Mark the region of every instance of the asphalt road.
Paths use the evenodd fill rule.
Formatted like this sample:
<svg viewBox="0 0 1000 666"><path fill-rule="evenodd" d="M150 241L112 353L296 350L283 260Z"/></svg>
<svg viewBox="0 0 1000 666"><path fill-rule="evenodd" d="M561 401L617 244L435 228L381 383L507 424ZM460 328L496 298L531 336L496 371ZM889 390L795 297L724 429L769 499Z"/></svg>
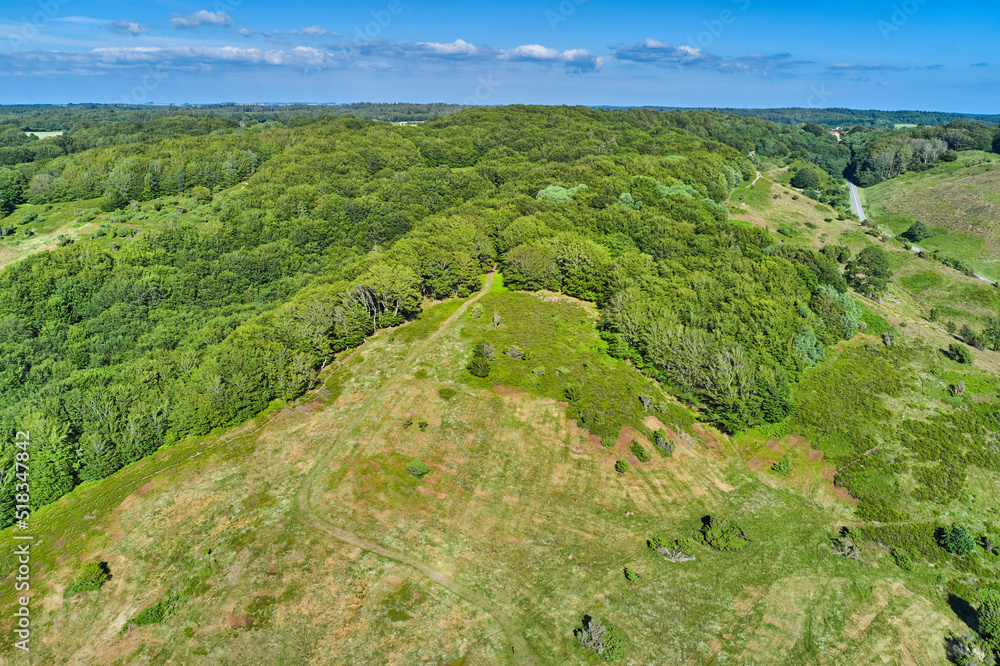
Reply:
<svg viewBox="0 0 1000 666"><path fill-rule="evenodd" d="M858 189L854 183L849 182L850 198L853 211L858 217L860 221L866 221L867 219L864 213Z"/></svg>

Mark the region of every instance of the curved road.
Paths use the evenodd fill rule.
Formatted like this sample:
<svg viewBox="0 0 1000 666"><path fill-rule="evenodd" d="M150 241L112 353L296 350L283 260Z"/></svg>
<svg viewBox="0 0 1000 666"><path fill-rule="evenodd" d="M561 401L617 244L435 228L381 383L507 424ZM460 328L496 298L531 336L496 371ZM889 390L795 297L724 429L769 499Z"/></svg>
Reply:
<svg viewBox="0 0 1000 666"><path fill-rule="evenodd" d="M864 212L858 188L854 183L848 181L851 203L854 213L858 216L859 220L863 222L868 220ZM996 282L975 272L974 276L980 280L987 282L991 284L996 284ZM918 253L923 252L923 249L915 245L911 245L911 251Z"/></svg>
<svg viewBox="0 0 1000 666"><path fill-rule="evenodd" d="M867 221L867 218L864 213L860 196L857 186L852 182L848 181L852 208L854 212L862 222Z"/></svg>
<svg viewBox="0 0 1000 666"><path fill-rule="evenodd" d="M313 508L315 499L323 494L322 488L316 487L316 483L329 469L330 462L341 453L332 446L329 451L319 459L304 480L297 495L297 504L303 516L311 525L341 541L413 568L454 594L491 615L502 628L510 641L517 650L517 658L523 663L537 663L537 659L523 636L511 620L483 596L469 589L414 557L379 545L332 523L318 514ZM401 362L396 371L388 380L385 387L398 379L410 367L418 353L429 348L437 337L452 323L489 290L496 272L495 267L490 274L483 289L475 296L467 301L421 344L415 342L413 351ZM378 401L381 391L373 391L356 416L347 423L340 432L330 438L334 442L344 442Z"/></svg>

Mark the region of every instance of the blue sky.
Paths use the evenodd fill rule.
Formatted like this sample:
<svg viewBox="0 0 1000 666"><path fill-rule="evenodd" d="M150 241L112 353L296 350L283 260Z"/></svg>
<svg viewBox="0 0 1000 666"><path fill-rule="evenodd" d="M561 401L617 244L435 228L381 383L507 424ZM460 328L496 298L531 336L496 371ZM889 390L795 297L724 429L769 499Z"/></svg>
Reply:
<svg viewBox="0 0 1000 666"><path fill-rule="evenodd" d="M357 0L351 3L241 0L123 2L118 0L5 0L0 7L0 104L90 102L114 103L307 102L371 101L765 107L790 106L933 110L1000 114L1000 14L992 2L943 3L939 0L849 0L819 5L798 0L718 0L711 2L576 0L441 1L421 0Z"/></svg>

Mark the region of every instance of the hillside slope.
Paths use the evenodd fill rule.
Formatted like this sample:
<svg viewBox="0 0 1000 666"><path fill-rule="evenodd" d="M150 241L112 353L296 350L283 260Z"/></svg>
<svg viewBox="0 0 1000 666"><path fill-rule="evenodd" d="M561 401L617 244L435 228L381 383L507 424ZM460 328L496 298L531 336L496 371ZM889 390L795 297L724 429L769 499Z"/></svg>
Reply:
<svg viewBox="0 0 1000 666"><path fill-rule="evenodd" d="M629 663L697 663L722 656L752 662L818 660L822 663L880 663L885 656L922 664L941 663L943 634L961 624L926 586L880 565L872 567L830 556L827 533L849 515L849 504L835 498L828 480L803 497L804 488L765 471L753 472L728 438L698 427L675 432L676 454L641 462L627 451L635 436L653 451L648 438L627 428L610 450L573 425L564 405L515 388L479 388L464 371L468 334L480 324L454 302L433 307L417 323L378 335L333 371L321 390L239 429L177 446L74 494L35 515L41 603L33 658L81 663L232 663L268 654L269 663L587 663L571 632L587 613L611 622L626 632ZM695 561L673 565L651 554L645 543L651 536L683 537L710 514L735 520L754 544L735 554L695 546ZM576 325L574 336L597 341L587 311L575 303L495 290L483 296L502 308L507 299L534 298L543 314ZM82 561L107 561L113 577L99 592L65 592ZM162 622L121 631L143 609L169 598L170 589L181 599ZM807 448L794 449L800 476L825 467ZM403 466L417 458L432 468L421 480L407 474ZM582 352L568 363L606 363L599 354ZM501 328L531 326L508 310ZM645 381L623 365L616 371L630 384ZM615 459L633 461L625 476L614 472ZM635 584L622 575L626 565L643 575Z"/></svg>

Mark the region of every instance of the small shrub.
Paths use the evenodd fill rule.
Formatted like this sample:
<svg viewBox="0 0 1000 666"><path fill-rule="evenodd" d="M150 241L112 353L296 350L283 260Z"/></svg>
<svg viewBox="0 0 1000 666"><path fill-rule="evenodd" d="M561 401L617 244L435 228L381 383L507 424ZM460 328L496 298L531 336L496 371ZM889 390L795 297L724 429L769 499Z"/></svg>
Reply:
<svg viewBox="0 0 1000 666"><path fill-rule="evenodd" d="M709 516L703 519L703 526L700 533L704 543L717 550L724 551L738 551L744 548L749 542L743 530L738 526Z"/></svg>
<svg viewBox="0 0 1000 666"><path fill-rule="evenodd" d="M976 547L976 540L972 533L964 525L956 524L951 527L941 530L939 538L939 542L942 547L949 552L960 556L964 556L973 552Z"/></svg>
<svg viewBox="0 0 1000 666"><path fill-rule="evenodd" d="M654 445L662 454L668 457L672 457L674 452L675 446L674 442L670 439L667 431L663 427L654 434Z"/></svg>
<svg viewBox="0 0 1000 666"><path fill-rule="evenodd" d="M636 440L633 440L631 447L632 452L640 462L646 462L650 460L649 454L642 444Z"/></svg>
<svg viewBox="0 0 1000 666"><path fill-rule="evenodd" d="M572 402L578 402L582 397L582 391L578 384L567 384L564 388L564 395L567 401Z"/></svg>
<svg viewBox="0 0 1000 666"><path fill-rule="evenodd" d="M630 470L630 463L626 460L622 459L615 462L615 469L619 474L623 475Z"/></svg>
<svg viewBox="0 0 1000 666"><path fill-rule="evenodd" d="M954 335L957 329L957 324L953 321L948 321L945 326L947 331L949 335Z"/></svg>
<svg viewBox="0 0 1000 666"><path fill-rule="evenodd" d="M657 537L647 540L647 547L668 561L676 563L695 560L695 557L686 551L692 550L696 543L695 540L690 538L680 539L673 541L666 541Z"/></svg>
<svg viewBox="0 0 1000 666"><path fill-rule="evenodd" d="M532 374L537 377L545 376L546 370L545 366L537 366L532 370Z"/></svg>
<svg viewBox="0 0 1000 666"><path fill-rule="evenodd" d="M133 618L125 623L123 627L122 632L126 631L133 627L139 627L151 624L157 624L162 622L173 614L177 607L182 601L178 594L171 589L168 589L163 600L157 604L146 608Z"/></svg>
<svg viewBox="0 0 1000 666"><path fill-rule="evenodd" d="M515 346L511 346L504 352L509 358L517 360L523 358L523 351Z"/></svg>
<svg viewBox="0 0 1000 666"><path fill-rule="evenodd" d="M996 662L989 644L971 631L967 631L964 635L951 634L946 640L946 652L950 661L959 666L994 666Z"/></svg>
<svg viewBox="0 0 1000 666"><path fill-rule="evenodd" d="M780 460L772 465L771 470L781 476L789 476L791 473L791 463L787 454Z"/></svg>
<svg viewBox="0 0 1000 666"><path fill-rule="evenodd" d="M583 627L574 630L574 634L583 646L597 654L600 659L607 661L620 661L624 655L624 636L616 629L602 625L588 615L583 618Z"/></svg>
<svg viewBox="0 0 1000 666"><path fill-rule="evenodd" d="M898 566L903 570L909 572L913 571L914 566L911 554L907 549L896 547L892 547L891 554L897 566Z"/></svg>
<svg viewBox="0 0 1000 666"><path fill-rule="evenodd" d="M477 377L484 378L489 376L491 368L485 350L485 343L479 343L474 347L472 357L467 367L471 374Z"/></svg>
<svg viewBox="0 0 1000 666"><path fill-rule="evenodd" d="M1000 639L1000 590L992 589L984 589L979 592L979 596L981 604L978 612L979 628L980 633L994 640Z"/></svg>
<svg viewBox="0 0 1000 666"><path fill-rule="evenodd" d="M429 466L422 462L418 461L414 461L406 465L406 470L412 475L418 478L421 478L430 472Z"/></svg>
<svg viewBox="0 0 1000 666"><path fill-rule="evenodd" d="M628 567L624 567L624 574L626 578L629 582L635 582L641 578L640 574L634 570Z"/></svg>
<svg viewBox="0 0 1000 666"><path fill-rule="evenodd" d="M414 376L419 379L426 379L428 375L427 369L423 368L418 370L414 374Z"/></svg>
<svg viewBox="0 0 1000 666"><path fill-rule="evenodd" d="M601 437L601 443L605 448L609 448L614 447L617 441L615 437L606 435Z"/></svg>
<svg viewBox="0 0 1000 666"><path fill-rule="evenodd" d="M964 345L959 343L951 343L949 345L947 355L953 360L959 363L970 364L974 361L974 355L970 349Z"/></svg>
<svg viewBox="0 0 1000 666"><path fill-rule="evenodd" d="M412 418L405 418L403 422L403 428L406 429L412 426L414 422Z"/></svg>
<svg viewBox="0 0 1000 666"><path fill-rule="evenodd" d="M448 400L455 396L457 392L454 388L448 387L441 387L438 391L440 397L446 400Z"/></svg>
<svg viewBox="0 0 1000 666"><path fill-rule="evenodd" d="M931 307L929 315L929 321L933 323L937 322L940 318L940 309L935 306Z"/></svg>
<svg viewBox="0 0 1000 666"><path fill-rule="evenodd" d="M104 583L111 578L107 562L89 562L83 566L73 583L67 588L67 592L72 593L99 590Z"/></svg>
<svg viewBox="0 0 1000 666"><path fill-rule="evenodd" d="M473 319L478 319L482 317L483 311L483 306L477 303L473 308L469 316Z"/></svg>

